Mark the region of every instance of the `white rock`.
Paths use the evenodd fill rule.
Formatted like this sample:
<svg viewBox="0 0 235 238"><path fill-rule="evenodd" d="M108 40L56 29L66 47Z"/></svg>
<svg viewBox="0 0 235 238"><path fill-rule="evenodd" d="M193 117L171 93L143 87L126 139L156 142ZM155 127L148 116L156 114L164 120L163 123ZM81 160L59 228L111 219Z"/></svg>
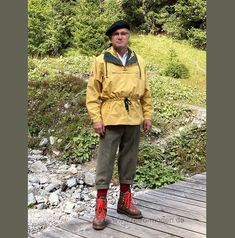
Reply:
<svg viewBox="0 0 235 238"><path fill-rule="evenodd" d="M68 103L66 103L65 105L64 103L64 108L67 109L68 109L72 106Z"/></svg>
<svg viewBox="0 0 235 238"><path fill-rule="evenodd" d="M44 158L44 156L39 154L31 154L33 155L28 155L28 159L35 160L40 160Z"/></svg>
<svg viewBox="0 0 235 238"><path fill-rule="evenodd" d="M83 185L84 183L84 181L80 179L78 182L78 184Z"/></svg>
<svg viewBox="0 0 235 238"><path fill-rule="evenodd" d="M45 184L49 182L48 178L43 176L44 177L39 177L39 183L41 184Z"/></svg>
<svg viewBox="0 0 235 238"><path fill-rule="evenodd" d="M35 195L35 198L38 204L40 203L44 203L45 201L45 199L41 196L39 196Z"/></svg>
<svg viewBox="0 0 235 238"><path fill-rule="evenodd" d="M92 186L96 185L95 184L95 174L89 173L91 172L87 172L85 173L85 177L84 181L87 185Z"/></svg>
<svg viewBox="0 0 235 238"><path fill-rule="evenodd" d="M33 193L29 193L28 196L28 206L36 204L37 202L35 198Z"/></svg>
<svg viewBox="0 0 235 238"><path fill-rule="evenodd" d="M32 150L31 153L37 155L42 155L43 153L43 151L41 150Z"/></svg>
<svg viewBox="0 0 235 238"><path fill-rule="evenodd" d="M68 214L72 213L73 211L74 206L76 205L70 202L67 202L65 206L64 212Z"/></svg>
<svg viewBox="0 0 235 238"><path fill-rule="evenodd" d="M28 186L28 194L31 193L33 193L34 189L34 188L30 183Z"/></svg>
<svg viewBox="0 0 235 238"><path fill-rule="evenodd" d="M67 184L69 188L71 188L77 185L77 181L76 178L72 178L68 180L67 179Z"/></svg>
<svg viewBox="0 0 235 238"><path fill-rule="evenodd" d="M71 166L68 170L70 173L75 174L78 172L78 171L75 166Z"/></svg>
<svg viewBox="0 0 235 238"><path fill-rule="evenodd" d="M81 193L77 191L75 191L72 196L76 199L79 200L80 200L81 196Z"/></svg>
<svg viewBox="0 0 235 238"><path fill-rule="evenodd" d="M37 205L36 204L36 208L40 210L45 209L48 207L45 203L41 203Z"/></svg>
<svg viewBox="0 0 235 238"><path fill-rule="evenodd" d="M78 214L76 212L72 212L71 215L73 218L78 218Z"/></svg>
<svg viewBox="0 0 235 238"><path fill-rule="evenodd" d="M44 146L48 144L48 139L47 138L43 138L40 142L39 145L40 147Z"/></svg>
<svg viewBox="0 0 235 238"><path fill-rule="evenodd" d="M57 157L60 153L60 151L52 150L52 151Z"/></svg>
<svg viewBox="0 0 235 238"><path fill-rule="evenodd" d="M97 191L92 191L90 194L91 198L96 198L97 194Z"/></svg>
<svg viewBox="0 0 235 238"><path fill-rule="evenodd" d="M37 173L40 172L46 172L47 171L47 167L40 161L38 161L34 163L30 166L30 171Z"/></svg>
<svg viewBox="0 0 235 238"><path fill-rule="evenodd" d="M59 185L58 183L52 183L48 185L45 189L45 191L50 192L51 192L60 186Z"/></svg>
<svg viewBox="0 0 235 238"><path fill-rule="evenodd" d="M33 174L29 174L28 177L28 181L32 183L39 183L40 181L38 177Z"/></svg>
<svg viewBox="0 0 235 238"><path fill-rule="evenodd" d="M51 193L49 197L49 201L51 205L58 205L59 203L59 196L55 193Z"/></svg>
<svg viewBox="0 0 235 238"><path fill-rule="evenodd" d="M50 135L49 140L51 145L54 145L57 139L57 137L51 136Z"/></svg>

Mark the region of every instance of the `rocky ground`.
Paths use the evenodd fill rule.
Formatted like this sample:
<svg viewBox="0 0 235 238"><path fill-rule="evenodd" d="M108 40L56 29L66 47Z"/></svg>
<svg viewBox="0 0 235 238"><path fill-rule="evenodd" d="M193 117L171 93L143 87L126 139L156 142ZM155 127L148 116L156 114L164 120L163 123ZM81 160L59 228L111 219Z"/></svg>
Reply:
<svg viewBox="0 0 235 238"><path fill-rule="evenodd" d="M93 216L95 207L96 190L95 187L95 159L83 165L66 165L63 161L43 155L43 150L35 150L29 149L28 154L28 234L30 235L34 234L48 227L73 220L81 216ZM108 195L108 203L113 204L117 201L119 193L119 187L111 183ZM133 189L134 193L139 189Z"/></svg>

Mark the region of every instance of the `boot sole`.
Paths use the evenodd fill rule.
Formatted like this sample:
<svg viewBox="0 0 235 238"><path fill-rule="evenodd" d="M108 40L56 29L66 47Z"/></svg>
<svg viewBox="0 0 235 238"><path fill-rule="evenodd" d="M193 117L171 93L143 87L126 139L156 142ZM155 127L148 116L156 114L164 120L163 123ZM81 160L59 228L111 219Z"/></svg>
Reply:
<svg viewBox="0 0 235 238"><path fill-rule="evenodd" d="M103 230L104 229L106 225L105 225L101 227L102 226L97 226L93 224L93 229L98 230Z"/></svg>
<svg viewBox="0 0 235 238"><path fill-rule="evenodd" d="M143 217L143 215L142 214L138 215L132 215L125 211L120 209L117 209L117 212L121 214L124 214L131 218L138 219L144 218Z"/></svg>

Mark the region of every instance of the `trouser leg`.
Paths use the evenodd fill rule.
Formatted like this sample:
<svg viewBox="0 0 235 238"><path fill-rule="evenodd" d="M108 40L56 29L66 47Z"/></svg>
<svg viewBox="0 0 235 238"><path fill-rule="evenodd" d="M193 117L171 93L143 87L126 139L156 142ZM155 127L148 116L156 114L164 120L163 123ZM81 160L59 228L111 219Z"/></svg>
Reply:
<svg viewBox="0 0 235 238"><path fill-rule="evenodd" d="M138 125L134 125L130 126L125 126L125 129L119 147L118 165L119 179L120 183L129 184L133 184L133 180L135 176L136 172L137 159L138 155L139 144L140 134L140 126Z"/></svg>
<svg viewBox="0 0 235 238"><path fill-rule="evenodd" d="M105 130L105 136L100 138L98 155L96 169L96 188L99 189L108 189L112 177L113 171L114 162L116 153L121 140L122 135L124 130L123 126L107 126Z"/></svg>

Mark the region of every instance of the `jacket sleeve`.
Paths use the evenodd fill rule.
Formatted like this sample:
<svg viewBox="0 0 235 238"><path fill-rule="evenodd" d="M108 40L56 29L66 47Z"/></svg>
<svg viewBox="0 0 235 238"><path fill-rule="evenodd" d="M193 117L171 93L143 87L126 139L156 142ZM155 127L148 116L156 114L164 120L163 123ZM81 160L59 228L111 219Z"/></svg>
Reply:
<svg viewBox="0 0 235 238"><path fill-rule="evenodd" d="M144 67L144 75L146 84L145 85L145 90L144 94L141 98L140 101L142 106L143 114L144 119L147 119L152 120L153 116L153 106L151 92L148 80L147 78L146 65L147 64L143 63Z"/></svg>
<svg viewBox="0 0 235 238"><path fill-rule="evenodd" d="M88 80L86 96L86 106L91 119L93 122L93 123L97 122L102 121L101 112L101 102L100 98L102 90L102 81L103 73L100 66L100 63L98 63L97 59L95 59L93 64L89 80Z"/></svg>

